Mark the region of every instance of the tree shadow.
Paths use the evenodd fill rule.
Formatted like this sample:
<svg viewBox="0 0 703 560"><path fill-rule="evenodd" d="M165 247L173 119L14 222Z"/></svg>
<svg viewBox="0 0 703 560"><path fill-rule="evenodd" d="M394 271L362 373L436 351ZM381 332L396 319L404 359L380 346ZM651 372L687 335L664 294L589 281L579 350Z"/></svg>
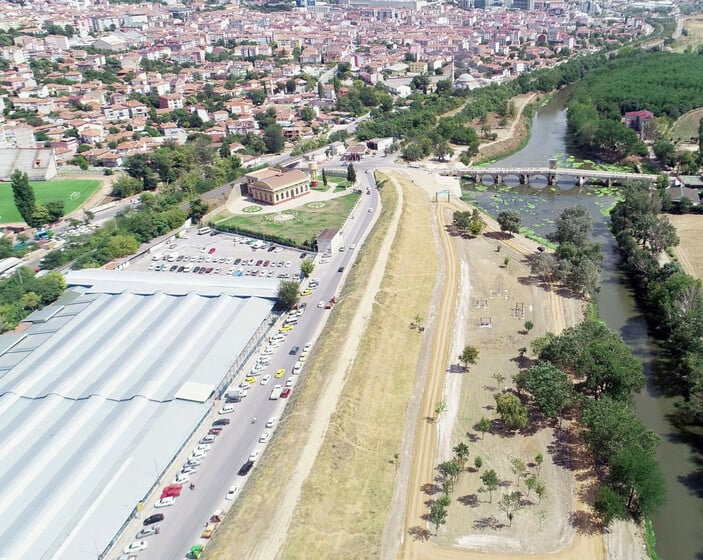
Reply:
<svg viewBox="0 0 703 560"><path fill-rule="evenodd" d="M472 432L467 432L466 434L466 438L467 438L469 442L475 443L475 442L480 440L481 438L476 434Z"/></svg>
<svg viewBox="0 0 703 560"><path fill-rule="evenodd" d="M473 528L480 530L487 530L487 529L496 531L501 529L505 527L506 525L493 516L488 516L478 519L473 522Z"/></svg>
<svg viewBox="0 0 703 560"><path fill-rule="evenodd" d="M432 495L436 494L441 491L441 489L437 484L433 483L424 483L420 488L421 492L429 496L434 496Z"/></svg>
<svg viewBox="0 0 703 560"><path fill-rule="evenodd" d="M531 367L535 364L537 360L534 360L524 355L517 355L509 360L516 363L519 369L527 369Z"/></svg>
<svg viewBox="0 0 703 560"><path fill-rule="evenodd" d="M481 502L477 494L468 494L457 498L457 501L463 505L469 507L480 507Z"/></svg>
<svg viewBox="0 0 703 560"><path fill-rule="evenodd" d="M434 416L427 416L424 418L427 424L434 424L436 419Z"/></svg>
<svg viewBox="0 0 703 560"><path fill-rule="evenodd" d="M464 374L467 370L464 367L459 364L450 364L447 370L449 374L450 373Z"/></svg>
<svg viewBox="0 0 703 560"><path fill-rule="evenodd" d="M482 234L485 238L498 241L504 241L513 238L512 234L506 232L496 231L487 231Z"/></svg>
<svg viewBox="0 0 703 560"><path fill-rule="evenodd" d="M418 525L413 526L408 529L408 535L412 536L414 541L423 541L423 542L427 541L431 538L431 534L430 530L424 527Z"/></svg>
<svg viewBox="0 0 703 560"><path fill-rule="evenodd" d="M575 511L570 514L569 519L569 523L575 528L578 533L585 535L593 535L601 533L603 529L602 524L596 514L592 512L582 511Z"/></svg>
<svg viewBox="0 0 703 560"><path fill-rule="evenodd" d="M498 389L499 388L491 385L484 385L482 388L487 391L492 392L496 392Z"/></svg>

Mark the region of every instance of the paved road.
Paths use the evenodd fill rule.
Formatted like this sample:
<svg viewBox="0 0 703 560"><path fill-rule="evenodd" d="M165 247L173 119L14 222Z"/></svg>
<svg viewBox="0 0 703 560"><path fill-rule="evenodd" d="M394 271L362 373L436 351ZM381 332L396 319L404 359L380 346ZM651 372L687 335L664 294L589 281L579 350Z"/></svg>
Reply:
<svg viewBox="0 0 703 560"><path fill-rule="evenodd" d="M346 250L332 255L329 263L317 266L312 276L320 278L320 285L311 296L302 298L308 305L297 325L272 357L271 365L262 373L270 373L272 377L267 386L253 385L245 399L235 405L235 412L224 416L232 421L217 438L213 448L192 479L197 488L191 492L185 484L181 497L177 498L174 506L157 510L152 508L153 500L149 502L137 521L133 522L119 541L119 548L110 557L118 557L122 548L134 538L144 517L160 511L166 515L159 535L148 537L149 548L138 555L139 560L183 559L192 545L197 543L205 523L214 511L229 504L224 498L230 486L237 481L241 486L246 477L237 476L237 471L254 449L263 449L266 445L258 443L267 419L273 416L280 417L287 400L270 401L269 396L275 384L284 384L289 377L297 357L288 353L292 346L303 347L318 332L329 311L317 306L318 302L339 294L340 285L347 273L338 273L339 267L344 266L346 271L360 249L359 244L367 234L379 209L380 198L374 182L372 171L365 172L379 161L356 164L358 182L364 193L343 231ZM164 479L161 486L169 484L194 445L189 445ZM196 433L201 437L206 433L223 402L214 403L214 410ZM279 380L272 376L280 367L286 369L286 374ZM347 247L352 243L358 246L352 252ZM251 424L252 417L257 417L257 423ZM365 194L368 185L371 194ZM233 384L240 383L239 377Z"/></svg>

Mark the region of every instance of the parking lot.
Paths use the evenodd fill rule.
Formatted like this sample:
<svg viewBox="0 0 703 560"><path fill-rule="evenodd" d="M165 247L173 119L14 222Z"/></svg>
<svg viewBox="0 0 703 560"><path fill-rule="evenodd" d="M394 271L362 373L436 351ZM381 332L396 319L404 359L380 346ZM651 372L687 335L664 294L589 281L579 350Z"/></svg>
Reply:
<svg viewBox="0 0 703 560"><path fill-rule="evenodd" d="M226 233L213 233L199 234L197 228L190 228L183 236L156 246L148 254L131 262L130 266L132 270L166 272L185 274L209 274L276 278L283 279L300 277L300 265L304 257L308 255L314 258L314 254L280 246L255 239Z"/></svg>

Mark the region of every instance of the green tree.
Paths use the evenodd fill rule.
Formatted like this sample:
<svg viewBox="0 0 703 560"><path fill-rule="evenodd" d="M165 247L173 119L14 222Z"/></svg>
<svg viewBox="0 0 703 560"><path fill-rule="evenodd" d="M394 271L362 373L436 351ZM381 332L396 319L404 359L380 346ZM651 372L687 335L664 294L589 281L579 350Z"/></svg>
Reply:
<svg viewBox="0 0 703 560"><path fill-rule="evenodd" d="M305 258L302 262L300 267L303 274L306 278L310 276L313 271L315 266L313 260L309 258Z"/></svg>
<svg viewBox="0 0 703 560"><path fill-rule="evenodd" d="M451 157L454 153L454 151L446 140L442 138L436 145L434 149L435 156L441 161L444 161L447 157Z"/></svg>
<svg viewBox="0 0 703 560"><path fill-rule="evenodd" d="M451 460L453 461L446 461L440 464L438 467L439 472L441 473L443 477L451 479L455 483L462 469L460 465L457 461Z"/></svg>
<svg viewBox="0 0 703 560"><path fill-rule="evenodd" d="M468 459L470 452L468 445L463 442L461 442L453 448L453 451L455 456L455 460L460 466L461 470L463 470Z"/></svg>
<svg viewBox="0 0 703 560"><path fill-rule="evenodd" d="M500 226L501 231L513 234L519 233L521 225L521 218L518 212L513 210L507 210L499 213L497 217L497 221Z"/></svg>
<svg viewBox="0 0 703 560"><path fill-rule="evenodd" d="M528 417L528 411L517 396L511 393L503 393L494 395L496 403L496 410L501 417L506 428L511 430L524 428L526 426Z"/></svg>
<svg viewBox="0 0 703 560"><path fill-rule="evenodd" d="M577 205L565 209L555 222L556 231L547 236L552 241L560 244L567 243L572 243L578 247L584 246L590 239L592 231L592 220L586 208L582 205Z"/></svg>
<svg viewBox="0 0 703 560"><path fill-rule="evenodd" d="M471 217L469 223L468 230L472 235L476 236L480 234L486 226L486 223L478 210L474 209L472 212Z"/></svg>
<svg viewBox="0 0 703 560"><path fill-rule="evenodd" d="M47 224L51 221L49 212L44 206L40 205L36 205L34 211L28 224L32 227L41 227Z"/></svg>
<svg viewBox="0 0 703 560"><path fill-rule="evenodd" d="M439 526L446 524L447 510L445 506L441 503L436 501L432 503L428 517L428 519L435 527L435 533L438 533Z"/></svg>
<svg viewBox="0 0 703 560"><path fill-rule="evenodd" d="M627 509L650 518L664 502L666 493L664 479L660 467L650 451L639 448L626 448L619 453L610 461L610 471L609 480L610 484L617 493L623 497Z"/></svg>
<svg viewBox="0 0 703 560"><path fill-rule="evenodd" d="M40 296L33 292L27 292L21 297L20 304L22 308L30 310L34 310L38 308L41 304L41 300Z"/></svg>
<svg viewBox="0 0 703 560"><path fill-rule="evenodd" d="M267 152L272 153L280 153L283 149L285 145L285 140L282 129L279 125L274 123L266 127L263 134L263 139Z"/></svg>
<svg viewBox="0 0 703 560"><path fill-rule="evenodd" d="M13 246L13 241L11 237L7 235L2 235L0 238L0 259L6 258L14 255Z"/></svg>
<svg viewBox="0 0 703 560"><path fill-rule="evenodd" d="M279 305L285 309L290 309L295 305L296 305L299 299L299 283L293 280L285 280L280 283L277 296Z"/></svg>
<svg viewBox="0 0 703 560"><path fill-rule="evenodd" d="M515 457L511 459L511 470L516 477L516 484L519 488L519 483L520 479L524 474L526 472L527 468L525 461L519 458Z"/></svg>
<svg viewBox="0 0 703 560"><path fill-rule="evenodd" d="M347 174L346 178L349 183L354 184L356 181L356 172L352 163L349 163L347 167Z"/></svg>
<svg viewBox="0 0 703 560"><path fill-rule="evenodd" d="M46 203L46 209L49 215L49 222L56 222L64 216L65 208L65 201L61 200L53 200Z"/></svg>
<svg viewBox="0 0 703 560"><path fill-rule="evenodd" d="M467 371L470 365L475 365L479 356L479 352L474 346L468 345L464 347L462 353L457 357L464 370Z"/></svg>
<svg viewBox="0 0 703 560"><path fill-rule="evenodd" d="M557 261L554 255L549 253L538 253L530 263L530 269L531 273L539 278L546 283L551 284L557 276L559 268Z"/></svg>
<svg viewBox="0 0 703 560"><path fill-rule="evenodd" d="M543 462L544 462L544 457L542 453L538 453L534 458L535 464L537 468L537 475L539 476Z"/></svg>
<svg viewBox="0 0 703 560"><path fill-rule="evenodd" d="M489 492L489 503L492 503L492 492L496 490L499 485L499 481L497 473L492 469L485 471L481 474L480 478L485 488L485 490Z"/></svg>
<svg viewBox="0 0 703 560"><path fill-rule="evenodd" d="M574 394L573 386L566 373L548 362L541 362L528 370L515 375L514 380L518 389L527 391L533 398L536 405L545 416L552 418L556 418L560 416L563 410L571 400Z"/></svg>
<svg viewBox="0 0 703 560"><path fill-rule="evenodd" d="M603 524L607 527L616 519L627 519L628 515L621 498L614 489L607 485L598 487L594 504L595 510L599 515Z"/></svg>
<svg viewBox="0 0 703 560"><path fill-rule="evenodd" d="M441 400L436 404L435 411L435 416L438 420L440 416L440 415L447 411L447 404L445 400Z"/></svg>
<svg viewBox="0 0 703 560"><path fill-rule="evenodd" d="M488 418L484 417L482 417L479 421L476 426L478 430L482 433L482 440L485 436L485 433L490 431L491 427L491 422Z"/></svg>
<svg viewBox="0 0 703 560"><path fill-rule="evenodd" d="M474 466L478 472L479 471L483 465L483 461L481 457L479 456L478 456L474 458Z"/></svg>
<svg viewBox="0 0 703 560"><path fill-rule="evenodd" d="M539 483L539 479L534 475L531 475L526 478L525 483L528 492L527 493L527 497L529 497L530 493L536 489Z"/></svg>
<svg viewBox="0 0 703 560"><path fill-rule="evenodd" d="M266 92L262 89L251 89L247 94L247 96L252 102L256 106L262 106L266 99Z"/></svg>
<svg viewBox="0 0 703 560"><path fill-rule="evenodd" d="M136 252L139 248L139 243L133 235L114 235L109 238L106 244L106 248L109 258L114 259L126 256Z"/></svg>
<svg viewBox="0 0 703 560"><path fill-rule="evenodd" d="M529 320L524 323L524 328L527 333L529 333L534 327L534 323L531 321Z"/></svg>
<svg viewBox="0 0 703 560"><path fill-rule="evenodd" d="M189 217L195 222L199 222L207 213L209 209L209 205L205 201L200 198L198 198L190 202L189 213Z"/></svg>
<svg viewBox="0 0 703 560"><path fill-rule="evenodd" d="M515 514L524 507L521 500L521 496L520 492L513 492L509 494L503 495L498 503L498 508L505 513L509 521L509 526L511 526Z"/></svg>
<svg viewBox="0 0 703 560"><path fill-rule="evenodd" d="M470 212L466 211L455 211L453 214L453 227L460 231L467 231L471 222L471 216Z"/></svg>
<svg viewBox="0 0 703 560"><path fill-rule="evenodd" d="M322 180L323 184L325 187L328 186L328 180L326 172L326 171L323 167L322 172Z"/></svg>
<svg viewBox="0 0 703 560"><path fill-rule="evenodd" d="M11 174L11 183L15 205L23 220L29 225L31 225L33 215L35 210L36 204L35 194L29 182L28 175L17 169Z"/></svg>

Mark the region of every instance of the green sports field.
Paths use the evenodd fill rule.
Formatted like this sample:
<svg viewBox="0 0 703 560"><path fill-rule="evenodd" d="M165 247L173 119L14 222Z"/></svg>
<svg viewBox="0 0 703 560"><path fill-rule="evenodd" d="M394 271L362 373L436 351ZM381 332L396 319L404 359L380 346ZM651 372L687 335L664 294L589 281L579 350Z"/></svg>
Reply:
<svg viewBox="0 0 703 560"><path fill-rule="evenodd" d="M72 212L96 192L100 185L99 180L55 180L57 181L35 182L30 183L35 192L37 204L44 204L53 200L63 200L65 204L65 214ZM19 222L23 221L14 204L11 183L0 183L0 224Z"/></svg>

